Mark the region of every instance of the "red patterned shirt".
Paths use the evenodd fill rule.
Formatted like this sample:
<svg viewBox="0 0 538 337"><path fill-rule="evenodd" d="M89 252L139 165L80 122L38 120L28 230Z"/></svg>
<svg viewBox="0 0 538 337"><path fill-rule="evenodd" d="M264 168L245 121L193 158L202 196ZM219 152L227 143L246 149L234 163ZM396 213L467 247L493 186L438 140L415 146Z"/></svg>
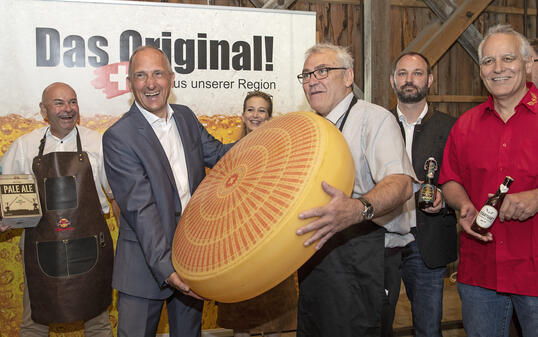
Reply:
<svg viewBox="0 0 538 337"><path fill-rule="evenodd" d="M452 129L445 148L439 183L454 181L462 185L465 189L475 207L479 210L488 198L488 193L494 193L507 175L515 179L508 193L515 193L538 188L538 90L532 83L527 82L528 92L515 108L515 114L505 123L499 116L495 110L492 96L485 102L463 114L458 120ZM502 223L497 219L490 229L494 239L492 243L484 243L476 240L466 233L462 232L460 246L460 260L458 270L458 282L496 290L502 292L538 296L538 214L525 221L506 221Z"/></svg>

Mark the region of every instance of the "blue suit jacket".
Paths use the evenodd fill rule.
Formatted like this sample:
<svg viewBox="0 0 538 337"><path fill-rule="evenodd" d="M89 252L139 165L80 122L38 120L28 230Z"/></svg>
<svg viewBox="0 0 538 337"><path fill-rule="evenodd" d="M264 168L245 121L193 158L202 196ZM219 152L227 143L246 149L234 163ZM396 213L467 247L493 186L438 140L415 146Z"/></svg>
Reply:
<svg viewBox="0 0 538 337"><path fill-rule="evenodd" d="M130 295L152 299L164 299L172 295L172 289L164 284L167 277L174 272L171 260L171 248L176 226L179 220L182 208L170 164L160 143L152 128L134 103L125 115L106 131L103 137L103 147L106 173L115 198L121 210L121 217L115 259L112 284L115 289ZM205 166L212 167L225 153L232 146L223 144L211 136L199 122L194 114L188 107L180 105L170 105L174 111L173 117L176 123L184 149L189 180L191 195L205 176Z"/></svg>

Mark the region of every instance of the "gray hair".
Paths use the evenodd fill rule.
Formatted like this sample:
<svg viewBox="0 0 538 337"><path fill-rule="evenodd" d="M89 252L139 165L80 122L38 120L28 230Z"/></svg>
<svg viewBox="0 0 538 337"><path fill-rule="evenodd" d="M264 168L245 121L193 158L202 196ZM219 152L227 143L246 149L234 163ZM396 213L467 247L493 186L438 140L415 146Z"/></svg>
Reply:
<svg viewBox="0 0 538 337"><path fill-rule="evenodd" d="M132 78L133 73L132 72L133 70L132 65L134 57L137 53L146 49L152 49L158 51L159 53L163 55L166 60L167 67L170 74L174 73L173 72L170 61L164 52L160 49L152 45L145 45L137 47L131 56L129 61L128 76L130 78Z"/></svg>
<svg viewBox="0 0 538 337"><path fill-rule="evenodd" d="M486 35L479 45L478 49L478 53L479 61L482 61L482 56L483 46L486 40L492 36L498 34L503 34L514 35L519 40L520 44L520 53L524 61L528 61L532 57L531 48L529 43L525 36L513 29L512 25L504 24L499 24L489 28Z"/></svg>
<svg viewBox="0 0 538 337"><path fill-rule="evenodd" d="M305 53L305 59L309 57L310 55L320 53L328 50L333 51L336 55L338 60L344 68L353 68L354 60L347 47L340 46L329 43L319 43L309 48Z"/></svg>

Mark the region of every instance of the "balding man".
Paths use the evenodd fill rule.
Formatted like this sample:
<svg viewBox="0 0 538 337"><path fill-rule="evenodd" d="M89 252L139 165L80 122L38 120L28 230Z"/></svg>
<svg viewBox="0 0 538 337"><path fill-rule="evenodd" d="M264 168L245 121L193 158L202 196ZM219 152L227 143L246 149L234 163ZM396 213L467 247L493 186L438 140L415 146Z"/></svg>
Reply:
<svg viewBox="0 0 538 337"><path fill-rule="evenodd" d="M84 320L86 336L113 336L107 308L111 302L111 282L113 250L111 237L103 214L110 212L105 191L111 200L112 195L105 175L100 134L77 124L80 115L76 92L66 83L53 83L44 89L40 106L42 117L49 125L22 136L16 140L0 160L4 174L34 174L39 188L43 217L35 228L27 228L21 240L21 251L24 257L25 282L21 336L48 336L50 323L63 323ZM4 225L0 230L10 230Z"/></svg>
<svg viewBox="0 0 538 337"><path fill-rule="evenodd" d="M177 224L192 194L205 176L204 166L212 167L224 155L231 145L224 145L210 135L198 121L192 110L183 105L167 104L174 77L169 61L163 51L151 46L144 46L136 49L130 59L128 81L135 100L129 111L115 124L106 131L103 140L106 170L122 213L113 277L113 287L119 291L118 308L119 315L118 336L134 337L155 336L163 305L166 301L171 336L200 336L203 301L189 287L174 270L171 259L172 242Z"/></svg>

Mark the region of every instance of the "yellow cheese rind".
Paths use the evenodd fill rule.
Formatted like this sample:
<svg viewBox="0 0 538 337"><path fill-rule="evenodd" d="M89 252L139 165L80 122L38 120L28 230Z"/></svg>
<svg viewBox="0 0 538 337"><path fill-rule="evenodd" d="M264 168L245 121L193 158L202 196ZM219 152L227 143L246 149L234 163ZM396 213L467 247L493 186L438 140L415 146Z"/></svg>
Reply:
<svg viewBox="0 0 538 337"><path fill-rule="evenodd" d="M305 248L303 244L309 235L297 236L295 231L313 220L298 220L299 212L327 204L331 198L322 189L320 182L324 181L350 195L353 187L354 177L353 160L346 141L338 129L327 120L311 112L295 112L269 121L240 141L225 155L202 182L187 206L178 225L174 239L172 259L174 267L183 280L199 295L225 303L245 300L256 296L270 289L288 277L315 253L314 245ZM287 184L295 189L290 198L285 188L277 188L277 182L281 187ZM248 227L259 228L258 232L244 229ZM278 163L287 170L280 173ZM238 238L245 238L244 245L238 242ZM270 173L260 174L264 168ZM248 207L256 210L249 213ZM268 219L276 219L273 224Z"/></svg>

